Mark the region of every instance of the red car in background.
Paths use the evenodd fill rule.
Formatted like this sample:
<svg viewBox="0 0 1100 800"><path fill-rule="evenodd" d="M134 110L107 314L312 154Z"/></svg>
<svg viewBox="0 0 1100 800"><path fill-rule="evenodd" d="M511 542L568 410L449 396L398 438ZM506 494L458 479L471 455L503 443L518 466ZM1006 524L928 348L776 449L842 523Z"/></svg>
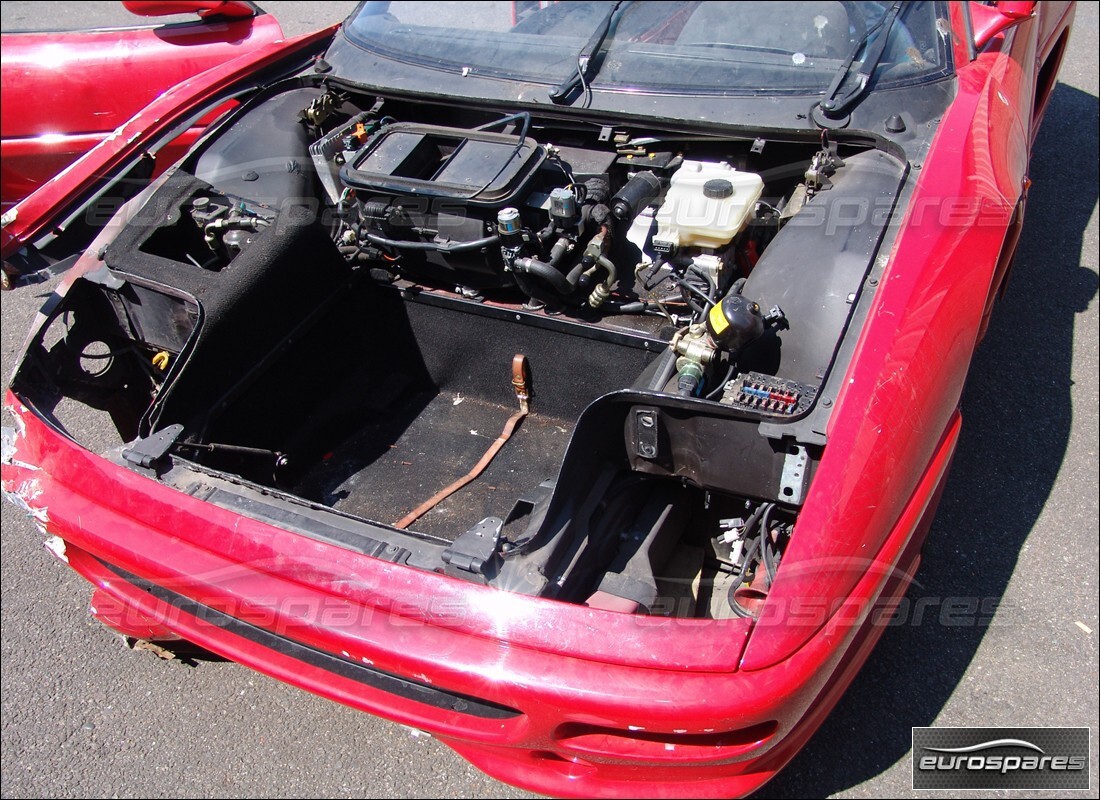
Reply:
<svg viewBox="0 0 1100 800"><path fill-rule="evenodd" d="M96 616L130 637L167 642L183 639L324 696L431 732L492 776L536 791L575 796L733 796L756 790L795 755L848 686L912 578L962 424L957 405L969 363L1010 266L1025 209L1028 157L1069 36L1072 3L635 4L622 2L480 6L460 13L430 4L364 3L340 29L266 47L173 88L4 219L4 272L15 277L75 260L66 284L44 308L11 386L3 465L4 493L39 521L69 565L96 585ZM230 100L238 103L158 179L145 154L167 161L173 136ZM110 438L72 425L74 407L111 421Z"/></svg>
<svg viewBox="0 0 1100 800"><path fill-rule="evenodd" d="M278 22L251 2L144 2L133 0L123 4L135 14L152 17L197 12L197 20L154 25L67 32L47 30L3 33L0 84L4 88L0 117L0 206L5 211L103 140L164 91L197 74L271 42L284 39ZM164 166L185 152L202 130L200 123L182 133L161 159Z"/></svg>

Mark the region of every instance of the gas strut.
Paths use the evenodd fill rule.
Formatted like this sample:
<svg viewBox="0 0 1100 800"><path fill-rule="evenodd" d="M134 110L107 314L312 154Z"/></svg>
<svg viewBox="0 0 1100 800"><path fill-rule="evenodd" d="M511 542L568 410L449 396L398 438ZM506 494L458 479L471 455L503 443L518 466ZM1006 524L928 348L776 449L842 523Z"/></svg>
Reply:
<svg viewBox="0 0 1100 800"><path fill-rule="evenodd" d="M285 467L288 462L287 456L281 452L268 449L218 443L204 443L178 442L176 448L187 448L214 453L268 458L272 459L276 468Z"/></svg>

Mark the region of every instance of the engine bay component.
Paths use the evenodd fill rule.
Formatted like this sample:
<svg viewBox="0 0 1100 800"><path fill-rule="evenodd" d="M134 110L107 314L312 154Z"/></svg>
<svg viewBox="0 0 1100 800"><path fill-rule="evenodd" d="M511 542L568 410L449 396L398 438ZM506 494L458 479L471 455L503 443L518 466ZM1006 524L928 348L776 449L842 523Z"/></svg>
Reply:
<svg viewBox="0 0 1100 800"><path fill-rule="evenodd" d="M819 387L804 384L754 372L746 372L726 384L720 402L755 412L778 416L793 416L810 409Z"/></svg>
<svg viewBox="0 0 1100 800"><path fill-rule="evenodd" d="M727 163L685 160L672 176L669 188L656 217L658 229L653 238L653 248L659 253L667 254L686 247L720 248L728 244L747 224L763 191L763 179L755 173L737 171Z"/></svg>
<svg viewBox="0 0 1100 800"><path fill-rule="evenodd" d="M560 227L566 227L573 224L577 213L576 196L573 190L567 187L554 188L550 195L550 215L553 222Z"/></svg>
<svg viewBox="0 0 1100 800"><path fill-rule="evenodd" d="M706 319L706 328L715 345L725 350L735 352L740 350L747 344L760 337L764 333L765 322L758 303L731 292L720 302L711 307Z"/></svg>
<svg viewBox="0 0 1100 800"><path fill-rule="evenodd" d="M180 172L158 189L157 207L166 210L152 227L130 227L106 250L106 265L126 278L161 280L202 298L203 315L184 325L215 367L223 361L224 336L240 336L239 328L219 326L217 299L246 295L290 320L262 344L280 373L327 375L346 359L319 361L315 344L336 341L375 347L354 320L370 317L405 341L392 366L373 360L347 378L346 397L356 397L391 372L367 411L338 399L313 413L310 398L292 398L279 408L309 421L288 436L264 427L276 412L255 419L249 408L269 403L270 386L233 380L234 369L181 369L184 335L170 348L142 333L138 369L148 373L152 403L128 424L135 433L155 432L161 421L186 421L189 436L178 447L204 464L313 497L327 497L329 474L365 471L379 486L393 483L386 462L359 464L353 435L339 438L380 409L400 408L407 394L429 410L417 416L410 440L449 422L437 412L449 402L430 387L460 385L464 395L480 397L483 374L474 362L490 362L521 349L556 370L539 408L573 421L595 400L620 390L655 391L680 410L688 397L699 419L686 427L654 416L643 449L629 447L632 470L659 477L688 475L700 488L749 497L778 497L777 469L743 473L718 460L696 463L683 445L736 418L742 434L757 443L750 419L773 421L807 412L815 391L766 384L771 373L788 378L789 345L775 358L782 312L773 308L772 273L795 260L775 257L776 241L791 238L760 209L782 209L803 172L768 181L769 204L749 204L774 163L753 156L740 141L711 138L603 140L601 129L526 113L453 119L416 113L397 100L349 97L303 137L282 131L286 160L255 196L224 190L253 184L239 168L204 172L220 184ZM529 440L522 480L546 478L560 452L542 448L544 432L525 422L518 438ZM318 204L271 204L263 199L285 176L308 182ZM472 481L459 499L442 501L446 512L461 509L465 531L490 513L466 502L480 487ZM486 390L487 404L467 426L454 417L455 430L498 429L499 396ZM323 296L308 313L284 282L311 287ZM356 514L376 518L374 491L355 492ZM257 123L286 105L268 98L251 113ZM324 460L321 441L346 447L345 461ZM674 229L678 245L666 256L659 255L660 234ZM203 150L191 163L204 166L227 148ZM837 174L834 189L814 203L842 196L845 176ZM575 587L578 601L600 591L598 582ZM271 454L289 454L277 476L270 469ZM471 339L458 339L455 314L470 328ZM458 459L463 471L483 454L479 449ZM505 540L517 541L518 528L505 520ZM295 326L317 330L308 347ZM418 494L399 504L403 512L424 501ZM727 212L742 216L715 235ZM168 353L166 369L149 360L162 350ZM778 459L768 444L753 459ZM806 143L798 151L807 165L815 151ZM130 321L120 318L120 339L127 339ZM383 441L390 434L372 429L363 435ZM245 129L231 117L226 136ZM414 522L443 519L433 509ZM684 198L702 205L693 219ZM293 89L295 103L316 94ZM573 378L578 368L587 376L581 387ZM765 224L747 226L750 213ZM747 384L744 374L765 376Z"/></svg>
<svg viewBox="0 0 1100 800"><path fill-rule="evenodd" d="M522 223L519 210L508 206L497 213L497 228L503 247L519 247L522 243Z"/></svg>
<svg viewBox="0 0 1100 800"><path fill-rule="evenodd" d="M615 218L624 223L629 223L650 203L659 195L662 186L659 178L652 171L643 171L635 174L615 195L611 201L611 211Z"/></svg>
<svg viewBox="0 0 1100 800"><path fill-rule="evenodd" d="M192 200L190 214L196 225L203 233L203 240L212 253L212 258L207 260L201 265L205 268L215 268L230 261L254 240L252 236L270 224L270 220L259 216L242 205L232 205L226 197L201 195Z"/></svg>
<svg viewBox="0 0 1100 800"><path fill-rule="evenodd" d="M511 135L410 123L393 123L380 129L341 171L341 180L345 186L368 193L446 198L476 205L498 207L518 201L547 154L545 149L532 140Z"/></svg>
<svg viewBox="0 0 1100 800"><path fill-rule="evenodd" d="M694 396L702 385L706 368L718 358L718 349L704 324L694 324L676 334L670 344L672 351L677 354L676 366L677 378L677 391L682 396Z"/></svg>
<svg viewBox="0 0 1100 800"><path fill-rule="evenodd" d="M370 118L369 112L363 112L356 115L346 124L330 132L309 146L309 152L320 180L331 202L335 204L339 201L343 187L339 184L338 173L335 169L330 168L330 164L343 164L361 148L365 141L378 127L377 121Z"/></svg>
<svg viewBox="0 0 1100 800"><path fill-rule="evenodd" d="M727 616L726 611L737 617L758 617L777 574L781 559L793 531L793 520L788 510L773 502L762 502L754 505L746 502L747 517L722 519L721 526L727 531L710 541L716 558L727 567L716 574L715 587L724 590L713 594L715 617Z"/></svg>
<svg viewBox="0 0 1100 800"><path fill-rule="evenodd" d="M703 322L693 324L677 332L670 343L670 349L676 354L677 390L681 396L695 396L704 384L707 368L722 361L728 362L726 377L707 395L709 400L716 396L736 368L740 351L763 335L768 324L777 324L783 320L782 313L777 307L765 317L761 313L759 304L732 290L721 301L711 306Z"/></svg>

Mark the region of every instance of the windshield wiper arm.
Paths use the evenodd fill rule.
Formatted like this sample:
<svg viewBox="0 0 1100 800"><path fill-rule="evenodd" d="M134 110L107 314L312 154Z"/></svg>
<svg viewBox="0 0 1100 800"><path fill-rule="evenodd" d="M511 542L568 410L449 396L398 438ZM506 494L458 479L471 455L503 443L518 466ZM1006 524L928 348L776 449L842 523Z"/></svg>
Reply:
<svg viewBox="0 0 1100 800"><path fill-rule="evenodd" d="M599 51L611 27L612 21L619 9L630 2L630 0L616 0L601 21L588 41L577 55L577 70L548 93L552 103L561 103L575 89L580 85L585 85L593 77L591 72L594 57Z"/></svg>
<svg viewBox="0 0 1100 800"><path fill-rule="evenodd" d="M863 94L885 51L890 32L903 4L899 0L893 4L879 21L865 32L833 79L825 97L820 103L821 110L831 118L841 117ZM851 72L854 63L860 52L878 31L882 32L868 48L856 77L855 86L845 95L838 97L838 93Z"/></svg>

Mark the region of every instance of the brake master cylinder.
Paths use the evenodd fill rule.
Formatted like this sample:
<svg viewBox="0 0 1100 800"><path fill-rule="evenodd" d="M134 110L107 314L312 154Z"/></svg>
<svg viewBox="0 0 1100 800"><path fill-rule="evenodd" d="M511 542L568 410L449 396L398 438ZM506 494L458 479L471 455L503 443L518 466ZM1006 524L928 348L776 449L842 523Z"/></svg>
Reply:
<svg viewBox="0 0 1100 800"><path fill-rule="evenodd" d="M680 168L672 175L669 188L656 217L658 229L653 238L654 250L663 254L690 247L716 249L726 246L748 223L763 190L763 179L755 173L738 171L725 162L708 162L685 160Z"/></svg>

